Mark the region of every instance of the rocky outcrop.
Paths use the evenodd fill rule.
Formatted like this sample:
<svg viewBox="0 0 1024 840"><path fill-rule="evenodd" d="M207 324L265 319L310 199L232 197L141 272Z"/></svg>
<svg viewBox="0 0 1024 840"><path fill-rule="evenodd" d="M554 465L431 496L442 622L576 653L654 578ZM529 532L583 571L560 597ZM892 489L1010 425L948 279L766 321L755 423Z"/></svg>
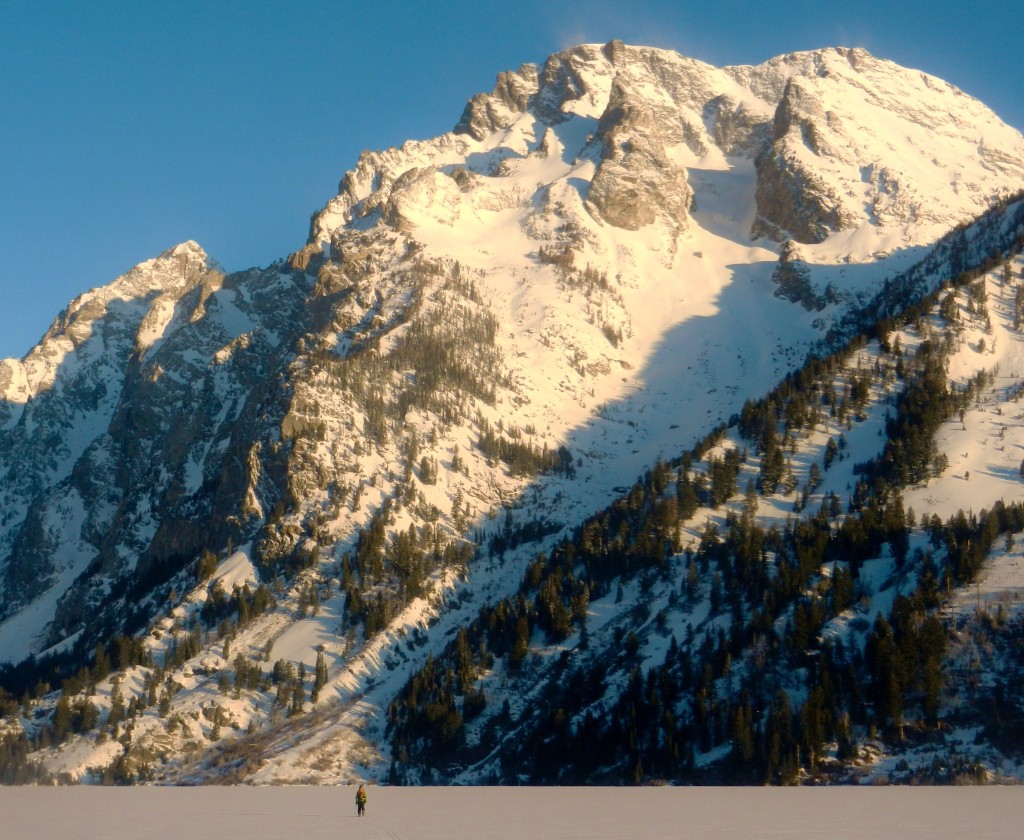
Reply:
<svg viewBox="0 0 1024 840"><path fill-rule="evenodd" d="M775 296L800 304L807 310L822 310L826 304L835 300L827 300L825 295L817 295L811 281L811 269L804 259L799 247L791 240L786 240L780 250L779 261L772 274L772 282L776 284Z"/></svg>
<svg viewBox="0 0 1024 840"><path fill-rule="evenodd" d="M722 94L709 100L703 109L703 118L708 131L717 146L729 155L751 156L771 142L771 124L759 109L753 109L746 103L739 100L728 94Z"/></svg>
<svg viewBox="0 0 1024 840"><path fill-rule="evenodd" d="M411 230L425 217L450 226L457 218L460 199L460 189L456 180L430 167L410 169L395 181L382 212L382 221L397 230Z"/></svg>
<svg viewBox="0 0 1024 840"><path fill-rule="evenodd" d="M324 262L322 246L318 243L314 242L310 242L302 248L294 252L288 257L287 264L293 269L299 271L308 272L314 274Z"/></svg>
<svg viewBox="0 0 1024 840"><path fill-rule="evenodd" d="M531 64L523 64L517 72L505 71L499 73L495 87L490 94L478 93L469 100L453 132L467 134L479 141L495 131L507 127L518 113L526 111L532 98L537 93L539 75L537 67Z"/></svg>
<svg viewBox="0 0 1024 840"><path fill-rule="evenodd" d="M596 215L609 224L628 230L636 230L652 223L660 216L678 230L686 228L686 218L692 195L684 170L673 162L667 153L650 108L641 100L617 84L613 88L608 107L600 121L598 134L601 144L601 160L590 186L588 201Z"/></svg>
<svg viewBox="0 0 1024 840"><path fill-rule="evenodd" d="M600 48L588 44L549 56L541 69L538 81L538 91L531 103L531 110L549 125L564 122L574 110L574 103L588 98L592 100L598 91L601 75L610 74L606 57Z"/></svg>
<svg viewBox="0 0 1024 840"><path fill-rule="evenodd" d="M758 214L752 229L752 235L781 240L788 235L799 242L807 244L821 242L834 232L854 227L858 219L846 210L842 201L826 183L785 150L772 147L756 159L757 183L755 197Z"/></svg>
<svg viewBox="0 0 1024 840"><path fill-rule="evenodd" d="M753 229L753 234L779 239L787 235L801 243L814 243L822 241L833 233L856 226L861 221L860 215L847 207L843 199L818 175L814 158L841 157L823 138L824 132L820 127L826 119L826 114L813 94L798 80L791 80L786 86L781 100L776 110L772 127L772 143L756 158L757 180L756 200L758 216Z"/></svg>

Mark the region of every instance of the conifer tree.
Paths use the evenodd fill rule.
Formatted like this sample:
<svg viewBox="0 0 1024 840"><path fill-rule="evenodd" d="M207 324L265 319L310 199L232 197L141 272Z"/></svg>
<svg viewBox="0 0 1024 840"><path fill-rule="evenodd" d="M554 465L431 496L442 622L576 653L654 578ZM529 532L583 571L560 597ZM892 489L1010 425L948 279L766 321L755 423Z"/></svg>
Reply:
<svg viewBox="0 0 1024 840"><path fill-rule="evenodd" d="M52 727L55 740L59 742L64 740L70 732L72 721L72 713L70 701L67 695L62 692L60 699L55 709L52 721Z"/></svg>
<svg viewBox="0 0 1024 840"><path fill-rule="evenodd" d="M111 664L105 650L104 646L101 641L96 647L94 659L93 674L95 681L99 682L105 679L110 673Z"/></svg>
<svg viewBox="0 0 1024 840"><path fill-rule="evenodd" d="M290 715L297 715L302 713L305 700L305 689L304 685L305 677L305 669L304 664L300 663L297 676L292 684L291 693L291 702Z"/></svg>
<svg viewBox="0 0 1024 840"><path fill-rule="evenodd" d="M315 670L314 684L311 694L311 699L313 703L318 702L320 691L328 680L328 672L325 658L323 645L319 645L318 649Z"/></svg>

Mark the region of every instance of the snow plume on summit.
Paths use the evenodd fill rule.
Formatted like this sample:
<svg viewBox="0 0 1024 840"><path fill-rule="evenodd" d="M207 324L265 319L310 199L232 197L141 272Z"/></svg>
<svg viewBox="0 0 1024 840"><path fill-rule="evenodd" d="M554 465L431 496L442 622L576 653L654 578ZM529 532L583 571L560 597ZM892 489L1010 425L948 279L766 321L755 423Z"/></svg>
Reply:
<svg viewBox="0 0 1024 840"><path fill-rule="evenodd" d="M47 743L17 771L81 779L89 766L113 779L162 777L183 780L327 781L388 772L398 781L550 780L511 746L544 741L546 698L574 655L608 677L561 733L578 732L632 690L622 648L647 673L673 655L702 656L734 626L736 670L752 675L741 631L754 608L713 581L733 568L710 558L700 523L733 527L723 511L747 490L745 511L779 536L790 516L812 504L866 507L853 470L826 485L809 477L817 446L834 460L873 458L882 438L883 383L844 366L829 390L799 368L827 339L864 329L865 312L893 313L893 289L912 289L916 299L1010 254L1018 239L1019 207L1007 198L1024 188L1024 139L978 102L938 80L854 50L832 49L780 57L758 66L717 68L671 52L614 43L581 46L499 75L494 90L471 98L451 134L362 155L311 224L308 242L270 268L224 275L194 243L185 243L74 302L26 359L0 362L0 654L14 695L48 682L33 710L7 704L6 731ZM724 757L719 738L695 735L693 703L671 700L694 758L668 772L678 778ZM750 407L782 381L817 384L812 408ZM1001 202L972 232L972 256L930 251L939 237L985 211ZM793 583L782 544L764 545L762 587ZM775 646L761 627L758 662L780 680ZM940 328L922 323L900 340L908 351ZM728 419L742 418L746 438L722 437ZM429 669L449 657L458 646L451 679ZM977 356L961 355L982 368L994 341L989 333ZM912 378L915 365L892 362L892 377ZM494 635L477 639L485 606ZM867 352L842 365L882 365ZM795 609L777 589L771 609ZM789 424L771 434L764 416Z"/></svg>

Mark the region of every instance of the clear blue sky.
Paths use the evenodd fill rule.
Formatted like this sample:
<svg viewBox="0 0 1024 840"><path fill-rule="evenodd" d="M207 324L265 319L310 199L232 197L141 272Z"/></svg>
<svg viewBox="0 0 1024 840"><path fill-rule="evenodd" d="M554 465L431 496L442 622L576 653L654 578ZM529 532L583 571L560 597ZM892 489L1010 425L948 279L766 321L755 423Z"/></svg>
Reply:
<svg viewBox="0 0 1024 840"><path fill-rule="evenodd" d="M717 65L758 63L779 53L830 46L860 46L884 58L940 76L982 100L1013 126L1024 129L1024 59L1012 34L1020 29L1022 1L853 3L654 0L524 0L467 2L308 0L160 0L0 0L0 357L25 355L71 298L182 241L194 238L229 271L270 263L305 243L310 215L335 193L339 178L364 148L382 148L441 133L454 127L469 96L492 87L496 73L577 43L612 40L669 48Z"/></svg>

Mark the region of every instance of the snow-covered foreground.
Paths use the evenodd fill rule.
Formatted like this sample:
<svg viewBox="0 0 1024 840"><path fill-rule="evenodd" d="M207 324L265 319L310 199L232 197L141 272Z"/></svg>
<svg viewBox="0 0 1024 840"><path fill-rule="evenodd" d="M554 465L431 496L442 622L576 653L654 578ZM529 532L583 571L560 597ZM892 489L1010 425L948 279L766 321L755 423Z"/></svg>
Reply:
<svg viewBox="0 0 1024 840"><path fill-rule="evenodd" d="M718 838L859 838L883 836L894 838L1019 838L1024 809L1024 787L936 788L370 788L367 817L360 819L354 815L354 787L287 788L245 787L159 788L0 788L1 835L13 838L132 838L136 840L179 840L183 837L249 840L261 837L434 839L442 840L598 838Z"/></svg>

